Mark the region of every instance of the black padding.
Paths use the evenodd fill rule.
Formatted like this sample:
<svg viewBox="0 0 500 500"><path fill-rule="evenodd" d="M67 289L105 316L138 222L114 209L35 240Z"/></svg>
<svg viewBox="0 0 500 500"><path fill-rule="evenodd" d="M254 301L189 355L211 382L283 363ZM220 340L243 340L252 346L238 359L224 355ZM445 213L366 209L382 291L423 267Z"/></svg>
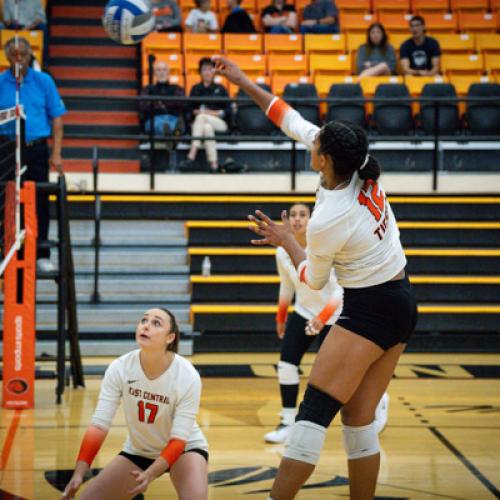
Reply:
<svg viewBox="0 0 500 500"><path fill-rule="evenodd" d="M497 83L474 83L469 87L468 98L481 97L485 97L496 98L496 102L468 102L467 111L467 117L471 133L478 135L497 135L500 131L500 85Z"/></svg>
<svg viewBox="0 0 500 500"><path fill-rule="evenodd" d="M327 121L338 120L342 120L351 122L363 128L366 128L366 120L364 104L363 102L348 101L349 98L363 98L362 87L358 84L345 83L343 84L333 84L330 88L328 97L334 99L338 99L338 101L329 104L327 116Z"/></svg>
<svg viewBox="0 0 500 500"><path fill-rule="evenodd" d="M407 86L403 84L387 84L379 84L375 93L375 98L391 99L388 101L375 103L374 110L374 117L376 128L380 134L391 135L406 135L413 131L413 121L411 107L409 99L410 97Z"/></svg>
<svg viewBox="0 0 500 500"><path fill-rule="evenodd" d="M452 84L444 83L429 83L424 86L421 95L424 98L435 98L440 101L439 106L438 127L439 133L451 135L456 133L459 128L459 119L458 104L439 100L439 98L457 98L455 88ZM427 102L422 102L421 107L421 115L422 127L427 134L433 134L435 131L435 115L437 108L433 103Z"/></svg>
<svg viewBox="0 0 500 500"><path fill-rule="evenodd" d="M277 130L274 125L267 117L263 111L253 102L247 103L239 103L236 115L236 123L239 130L242 134L255 135L265 135ZM249 96L244 91L240 89L237 95L238 98L244 98ZM263 84L259 84L266 91L271 92L270 86Z"/></svg>
<svg viewBox="0 0 500 500"><path fill-rule="evenodd" d="M298 421L309 421L327 428L333 419L343 406L343 404L338 401L333 397L309 384L308 385L304 397L295 420Z"/></svg>
<svg viewBox="0 0 500 500"><path fill-rule="evenodd" d="M318 97L316 88L313 84L291 83L286 85L283 95L283 99L288 102L294 108L307 120L319 126L320 124L320 118L319 107L317 103L313 103L309 104L305 103L294 103L292 98L308 98L317 99Z"/></svg>

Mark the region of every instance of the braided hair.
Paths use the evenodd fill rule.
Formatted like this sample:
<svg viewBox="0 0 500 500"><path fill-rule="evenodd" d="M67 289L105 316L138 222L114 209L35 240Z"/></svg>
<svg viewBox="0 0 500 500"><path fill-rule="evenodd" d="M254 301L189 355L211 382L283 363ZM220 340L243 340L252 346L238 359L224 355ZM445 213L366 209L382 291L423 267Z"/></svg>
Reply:
<svg viewBox="0 0 500 500"><path fill-rule="evenodd" d="M339 177L350 178L356 170L362 180L366 180L370 179L375 180L379 178L381 170L378 162L372 155L368 154L368 141L366 133L359 127L347 121L338 121L334 120L327 123L322 127L319 133L319 153L329 155L333 160L335 174Z"/></svg>

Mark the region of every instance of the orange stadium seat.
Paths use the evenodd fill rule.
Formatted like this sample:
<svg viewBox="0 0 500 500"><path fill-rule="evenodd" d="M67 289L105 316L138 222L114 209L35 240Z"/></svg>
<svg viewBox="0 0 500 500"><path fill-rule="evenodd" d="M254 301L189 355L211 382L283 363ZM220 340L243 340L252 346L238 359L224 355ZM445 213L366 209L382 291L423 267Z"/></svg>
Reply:
<svg viewBox="0 0 500 500"><path fill-rule="evenodd" d="M263 51L263 36L260 34L239 34L227 33L223 35L224 51L228 54L242 53L261 54Z"/></svg>
<svg viewBox="0 0 500 500"><path fill-rule="evenodd" d="M365 44L367 38L366 33L354 33L350 32L352 33L347 33L347 51L351 53L353 52L357 52L357 51L361 45Z"/></svg>
<svg viewBox="0 0 500 500"><path fill-rule="evenodd" d="M367 12L371 10L371 0L338 0L335 2L339 11L358 11Z"/></svg>
<svg viewBox="0 0 500 500"><path fill-rule="evenodd" d="M174 74L169 76L169 83L178 85L183 88L184 88L185 84L185 79L183 75L178 74ZM145 86L148 84L148 75L147 73L143 73L142 81L142 85ZM153 80L155 83L154 74L153 76Z"/></svg>
<svg viewBox="0 0 500 500"><path fill-rule="evenodd" d="M492 78L486 76L470 75L451 75L449 80L454 86L458 95L464 96L467 95L470 85L474 83L488 83L493 82Z"/></svg>
<svg viewBox="0 0 500 500"><path fill-rule="evenodd" d="M474 35L463 33L465 34L436 34L435 37L438 41L440 45L441 51L444 53L459 53L470 54L475 52L475 39Z"/></svg>
<svg viewBox="0 0 500 500"><path fill-rule="evenodd" d="M184 33L184 53L194 53L210 55L222 53L222 35L219 33L204 34L198 33Z"/></svg>
<svg viewBox="0 0 500 500"><path fill-rule="evenodd" d="M348 75L350 76L334 75L323 75L319 74L314 79L314 83L316 87L319 96L323 97L328 95L330 89L333 84L344 83L357 83L359 77Z"/></svg>
<svg viewBox="0 0 500 500"><path fill-rule="evenodd" d="M408 34L409 30L409 22L411 18L411 14L399 11L383 11L379 13L379 20L390 33L403 33Z"/></svg>
<svg viewBox="0 0 500 500"><path fill-rule="evenodd" d="M39 30L20 30L16 33L21 37L25 38L29 42L31 46L34 51L42 51L44 46L43 31ZM15 30L5 29L1 31L1 42L2 48L6 42L15 36L16 32Z"/></svg>
<svg viewBox="0 0 500 500"><path fill-rule="evenodd" d="M488 0L450 0L450 5L451 9L455 11L464 10L478 10L484 12L489 9Z"/></svg>
<svg viewBox="0 0 500 500"><path fill-rule="evenodd" d="M349 55L336 55L310 54L309 60L310 74L314 77L318 74L328 74L347 75L351 74L351 61Z"/></svg>
<svg viewBox="0 0 500 500"><path fill-rule="evenodd" d="M180 54L156 53L152 53L155 57L156 61L165 62L168 66L170 70L170 74L184 74L184 63L183 56ZM147 76L148 68L148 58L143 56L142 61L142 70Z"/></svg>
<svg viewBox="0 0 500 500"><path fill-rule="evenodd" d="M432 76L414 76L408 75L404 77L404 82L407 86L411 95L414 96L419 96L424 86L429 83L447 83L447 78L440 75Z"/></svg>
<svg viewBox="0 0 500 500"><path fill-rule="evenodd" d="M177 53L181 52L182 42L182 35L179 33L166 33L152 32L142 41L142 52L143 56L150 53Z"/></svg>
<svg viewBox="0 0 500 500"><path fill-rule="evenodd" d="M244 72L252 76L265 76L267 69L266 55L258 54L234 54L231 58Z"/></svg>
<svg viewBox="0 0 500 500"><path fill-rule="evenodd" d="M263 84L270 85L270 78L263 75L249 75L249 78L254 82L259 84ZM231 97L235 97L237 94L239 90L239 86L232 83L229 83L229 93Z"/></svg>
<svg viewBox="0 0 500 500"><path fill-rule="evenodd" d="M404 83L402 76L376 76L372 77L364 77L358 80L363 90L363 94L366 96L374 96L376 89L380 84L393 83Z"/></svg>
<svg viewBox="0 0 500 500"><path fill-rule="evenodd" d="M276 75L271 76L271 87L273 94L281 96L286 86L286 85L295 83L296 84L302 83L303 84L311 83L310 78L305 75L297 76L293 75L274 74Z"/></svg>
<svg viewBox="0 0 500 500"><path fill-rule="evenodd" d="M286 34L264 34L264 48L266 53L273 53L277 52L284 53L303 53L303 39L302 35L296 34L284 35Z"/></svg>
<svg viewBox="0 0 500 500"><path fill-rule="evenodd" d="M256 0L256 12L261 13L263 9L270 5L270 0ZM292 4L293 6L293 1Z"/></svg>
<svg viewBox="0 0 500 500"><path fill-rule="evenodd" d="M425 14L425 20L427 29L431 34L440 33L452 33L457 31L458 27L458 23L457 16L453 13L429 12Z"/></svg>
<svg viewBox="0 0 500 500"><path fill-rule="evenodd" d="M332 54L345 53L346 49L346 39L345 35L335 34L307 34L304 38L304 46L306 54L317 53L328 53Z"/></svg>
<svg viewBox="0 0 500 500"><path fill-rule="evenodd" d="M396 52L399 52L400 47L404 42L410 38L410 34L408 33L392 33L388 35L388 41L393 47Z"/></svg>
<svg viewBox="0 0 500 500"><path fill-rule="evenodd" d="M500 74L500 54L485 54L484 57L485 64L485 68L488 73L493 76Z"/></svg>
<svg viewBox="0 0 500 500"><path fill-rule="evenodd" d="M302 54L268 54L268 72L271 76L276 73L281 74L285 73L294 75L298 77L308 73L307 56Z"/></svg>
<svg viewBox="0 0 500 500"><path fill-rule="evenodd" d="M489 32L494 33L497 29L497 13L488 13L478 12L460 11L458 15L458 23L460 31L477 32Z"/></svg>
<svg viewBox="0 0 500 500"><path fill-rule="evenodd" d="M454 54L452 55L446 54L441 57L441 67L443 74L450 76L452 74L475 74L479 75L483 73L483 58L481 54L464 55L460 54Z"/></svg>
<svg viewBox="0 0 500 500"><path fill-rule="evenodd" d="M448 0L412 0L411 5L412 11L416 13L423 14L421 13L427 14L428 11L436 11L444 13L449 11L449 4Z"/></svg>
<svg viewBox="0 0 500 500"><path fill-rule="evenodd" d="M343 11L339 17L341 30L348 33L355 32L360 32L365 33L367 29L373 22L378 21L375 15L369 13L347 12Z"/></svg>
<svg viewBox="0 0 500 500"><path fill-rule="evenodd" d="M3 50L1 51L0 52L0 72L5 70L9 68L10 66L9 62Z"/></svg>
<svg viewBox="0 0 500 500"><path fill-rule="evenodd" d="M188 53L184 55L184 64L185 72L186 76L193 74L199 74L199 62L202 57L208 57L204 54L192 53Z"/></svg>
<svg viewBox="0 0 500 500"><path fill-rule="evenodd" d="M404 12L408 13L411 9L410 4L410 0L373 0L373 11L379 12L385 10L395 10Z"/></svg>
<svg viewBox="0 0 500 500"><path fill-rule="evenodd" d="M493 53L500 53L500 34L476 34L475 37L476 46L476 50L484 54Z"/></svg>

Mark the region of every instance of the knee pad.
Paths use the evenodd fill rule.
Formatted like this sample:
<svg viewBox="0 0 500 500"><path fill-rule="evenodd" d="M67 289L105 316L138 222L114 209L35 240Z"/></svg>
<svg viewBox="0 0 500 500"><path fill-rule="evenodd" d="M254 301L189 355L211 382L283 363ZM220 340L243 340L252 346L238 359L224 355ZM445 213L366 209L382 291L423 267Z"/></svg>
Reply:
<svg viewBox="0 0 500 500"><path fill-rule="evenodd" d="M290 363L283 361L279 361L277 369L279 383L282 385L295 385L299 384L299 372L298 367Z"/></svg>
<svg viewBox="0 0 500 500"><path fill-rule="evenodd" d="M300 405L298 414L296 418L296 422L300 420L308 421L319 425L325 428L328 427L335 416L340 410L342 408L343 404L328 394L308 384L302 403Z"/></svg>
<svg viewBox="0 0 500 500"><path fill-rule="evenodd" d="M380 449L378 435L374 421L370 425L356 427L343 425L343 438L345 451L349 460L354 460L370 456L379 453Z"/></svg>
<svg viewBox="0 0 500 500"><path fill-rule="evenodd" d="M322 426L309 421L300 420L296 421L285 444L284 457L311 464L316 465L319 459L324 442L326 433L326 428Z"/></svg>

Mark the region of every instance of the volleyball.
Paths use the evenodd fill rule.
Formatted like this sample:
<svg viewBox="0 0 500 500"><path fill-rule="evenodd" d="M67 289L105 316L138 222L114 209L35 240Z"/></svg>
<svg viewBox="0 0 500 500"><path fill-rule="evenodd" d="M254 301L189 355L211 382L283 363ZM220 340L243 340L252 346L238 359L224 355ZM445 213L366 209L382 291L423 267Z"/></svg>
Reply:
<svg viewBox="0 0 500 500"><path fill-rule="evenodd" d="M151 5L148 0L110 0L105 7L104 14L102 19L103 27L111 39L119 43L127 45L135 44L139 42L154 29L155 21L152 11Z"/></svg>

